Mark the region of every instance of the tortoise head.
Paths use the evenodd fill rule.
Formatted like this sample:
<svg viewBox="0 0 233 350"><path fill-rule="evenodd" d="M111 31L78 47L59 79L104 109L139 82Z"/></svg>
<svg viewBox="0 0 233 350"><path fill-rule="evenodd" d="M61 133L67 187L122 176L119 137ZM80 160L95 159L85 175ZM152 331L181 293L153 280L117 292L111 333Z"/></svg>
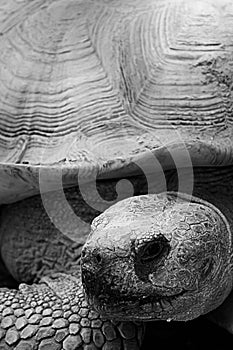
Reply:
<svg viewBox="0 0 233 350"><path fill-rule="evenodd" d="M205 201L186 195L169 192L157 195L148 195L129 198L115 204L94 220L92 226L92 231L83 249L82 258L82 276L84 288L90 305L107 317L122 319L159 320L188 320L210 311L220 305L227 296L232 288L231 266L231 254L232 248L230 228L225 217L216 207Z"/></svg>

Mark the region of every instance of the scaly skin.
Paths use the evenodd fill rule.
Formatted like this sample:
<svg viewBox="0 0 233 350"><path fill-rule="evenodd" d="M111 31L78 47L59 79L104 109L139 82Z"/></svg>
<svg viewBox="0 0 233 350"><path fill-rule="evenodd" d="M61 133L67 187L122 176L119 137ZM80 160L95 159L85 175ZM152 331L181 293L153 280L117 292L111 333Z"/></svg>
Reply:
<svg viewBox="0 0 233 350"><path fill-rule="evenodd" d="M233 166L228 168L194 169L194 196L169 192L156 195L148 195L129 198L116 204L95 219L92 224L92 231L85 245L82 261L83 281L90 305L107 317L111 314L118 318L144 320L189 320L207 313L221 305L231 292L233 277L232 231L233 227L232 210ZM216 322L233 333L232 308L232 295L218 312L212 314ZM175 173L170 172L168 179L168 189L177 189L177 181Z"/></svg>
<svg viewBox="0 0 233 350"><path fill-rule="evenodd" d="M139 349L141 344L144 332L144 327L142 323L111 321L105 319L97 312L90 310L85 300L80 277L80 258L82 245L85 241L87 233L82 227L76 228L77 238L76 242L59 232L51 222L44 208L40 195L20 202L1 208L1 234L0 238L1 254L8 269L17 281L26 283L19 284L19 289L0 288L0 349L31 350L57 350L61 349L68 350L100 350ZM67 199L77 215L88 223L99 213L87 206L82 199L78 188L65 190ZM109 200L113 199L115 182L104 183L97 185L100 193L104 191L105 197ZM61 209L61 219L66 220L57 196L54 192L52 198L57 207ZM135 179L135 189L139 192L139 185L139 179Z"/></svg>
<svg viewBox="0 0 233 350"><path fill-rule="evenodd" d="M2 208L1 214L1 247L3 256L8 268L18 281L25 282L40 281L32 286L23 285L17 290L2 288L1 293L1 345L3 349L39 349L68 348L68 342L74 338L79 340L74 347L81 341L86 350L95 349L96 339L90 339L88 334L95 334L99 329L102 333L98 339L104 339L103 350L108 349L107 344L114 350L124 345L126 349L137 349L140 345L142 334L142 325L129 322L116 324L107 322L111 336L105 334L102 328L96 327L94 331L81 323L83 317L91 324L93 315L101 320L99 313L89 311L88 316L82 316L87 312L79 277L79 258L81 251L82 241L86 239L85 232L81 232L79 237L80 242L74 242L57 231L48 218L43 208L40 197L36 197ZM125 253L129 236L123 236L121 231L126 221L119 219L127 213L121 208L122 203L117 204L120 210L117 214L116 223L120 224L120 229L105 242L105 246L118 241L118 249L110 256L109 265L111 269L111 286L107 283L104 291L108 293L105 300L115 292L114 298L117 302L116 285L120 282L123 290L128 292L128 307L135 293L146 295L143 286L143 272L147 277L146 270L138 266L137 272L140 277L137 281L132 273L132 261ZM219 170L211 169L211 181L216 184L210 190L206 175L208 169L201 170L195 169L195 194L206 195L205 199L214 198L219 198L221 203L227 203L227 196L230 192L233 169L223 169L219 175ZM98 214L94 211L87 207L80 197L78 190L73 188L65 192L76 214L84 217L89 221ZM216 208L213 218L226 235L219 240L225 244L229 232L224 216L229 214L227 209L223 206L223 215ZM154 226L162 217L167 228L175 229L175 221L178 226L177 215L173 216L173 221L167 221L168 217L164 212L158 217L155 212L156 207L153 202L153 208L148 207L147 214L155 219ZM101 187L106 199L112 199L114 182L106 182L98 186L101 193ZM146 193L145 183L141 178L134 182L136 194ZM138 217L141 229L140 234L145 237L147 230L143 231L141 217L142 213L147 225L151 222L139 206L138 211ZM173 172L167 172L168 189L176 189L177 183ZM219 296L222 300L228 292L232 280L226 277L222 282L223 293ZM110 311L112 317L115 311L118 315L122 312L121 305L110 304ZM151 305L145 305L140 310L146 312L146 319L153 318ZM103 217L113 210L111 215L115 216L114 211L116 207L112 207L109 211L95 220L96 224L104 225ZM133 316L131 311L130 320L141 317L139 308L133 309ZM159 304L159 308L165 310L168 305L169 298L164 298ZM183 274L182 277L173 282L180 283L189 283L188 275ZM57 319L64 319L61 329L56 329ZM209 301L211 308L215 307L215 293L212 288L214 302ZM134 244L135 252L140 251L141 241L138 246ZM192 220L197 218L191 214L187 217ZM124 309L123 318L127 317L127 309ZM111 343L110 338L113 334L117 336ZM95 287L97 292L99 283L95 280ZM53 271L64 272L55 276ZM197 305L196 310L199 314L202 311ZM100 275L102 283L106 276ZM151 272L151 281L156 280ZM118 278L113 279L116 270ZM96 251L91 257L97 258ZM179 306L183 307L184 298ZM162 204L156 208L165 208ZM56 203L56 193L53 198ZM75 328L80 330L75 334ZM178 234L176 244L180 238ZM114 253L118 259L114 260ZM42 276L49 276L40 280ZM76 324L70 326L69 322ZM89 339L89 344L84 343ZM106 235L103 229L102 235ZM195 267L195 259L192 266ZM165 318L171 315L165 314ZM196 205L202 204L197 201ZM81 337L84 333L86 338Z"/></svg>
<svg viewBox="0 0 233 350"><path fill-rule="evenodd" d="M0 289L0 298L1 302L0 311L0 349L31 350L35 349L42 350L75 350L79 349L88 350L92 350L103 349L107 350L134 349L139 349L142 337L143 328L138 324L123 322L112 322L102 318L97 312L90 310L85 299L82 289L80 279L63 274L59 274L43 279L39 284L30 286L25 284L21 284L18 290Z"/></svg>
<svg viewBox="0 0 233 350"><path fill-rule="evenodd" d="M114 318L145 320L151 319L163 320L172 319L180 321L192 319L208 312L220 305L230 292L232 288L232 271L231 260L232 244L230 227L226 219L218 209L209 203L200 199L186 195L168 192L156 195L147 195L129 198L117 203L95 219L92 225L92 232L85 245L82 262L83 280L90 304L107 317L111 314Z"/></svg>

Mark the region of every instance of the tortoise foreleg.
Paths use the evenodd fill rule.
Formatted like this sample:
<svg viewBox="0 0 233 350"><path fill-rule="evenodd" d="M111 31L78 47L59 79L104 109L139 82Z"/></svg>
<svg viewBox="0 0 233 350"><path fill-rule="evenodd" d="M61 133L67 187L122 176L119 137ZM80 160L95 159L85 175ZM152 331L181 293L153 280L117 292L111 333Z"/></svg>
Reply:
<svg viewBox="0 0 233 350"><path fill-rule="evenodd" d="M115 322L104 319L96 312L89 309L83 292L80 278L59 273L49 277L43 278L40 283L31 285L21 284L18 290L5 288L0 288L0 349L31 350L37 349L40 350L76 350L80 349L87 350L95 350L100 349L107 350L134 349L132 350L140 349L143 333L143 325L138 323L128 322Z"/></svg>

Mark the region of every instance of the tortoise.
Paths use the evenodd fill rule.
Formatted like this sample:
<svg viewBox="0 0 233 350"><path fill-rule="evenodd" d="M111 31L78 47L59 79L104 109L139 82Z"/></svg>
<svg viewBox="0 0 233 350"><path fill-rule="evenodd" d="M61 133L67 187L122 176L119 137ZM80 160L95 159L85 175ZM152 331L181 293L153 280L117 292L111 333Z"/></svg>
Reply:
<svg viewBox="0 0 233 350"><path fill-rule="evenodd" d="M233 168L232 86L233 44L232 1L199 0L194 3L190 0L34 0L0 2L0 174L1 232L0 237L1 257L5 268L20 285L16 289L3 281L0 290L0 345L2 349L86 349L140 349L147 320L189 320L212 311L209 317L232 333L232 200Z"/></svg>

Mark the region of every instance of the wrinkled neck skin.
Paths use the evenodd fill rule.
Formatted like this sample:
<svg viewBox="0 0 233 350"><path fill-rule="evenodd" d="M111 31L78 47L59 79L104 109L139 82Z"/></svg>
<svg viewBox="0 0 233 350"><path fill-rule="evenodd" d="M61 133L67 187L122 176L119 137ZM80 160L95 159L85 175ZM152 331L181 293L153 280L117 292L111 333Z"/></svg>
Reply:
<svg viewBox="0 0 233 350"><path fill-rule="evenodd" d="M194 184L193 197L186 194L171 192L162 193L155 195L132 197L118 203L107 210L94 221L92 226L93 230L84 248L82 261L83 281L89 303L100 312L106 316L123 319L154 320L169 320L186 321L207 313L218 307L227 297L232 289L232 243L233 221L233 167L231 168L200 168L194 169ZM167 175L168 190L173 191L177 189L177 181L173 174Z"/></svg>
<svg viewBox="0 0 233 350"><path fill-rule="evenodd" d="M233 237L233 166L222 167L197 167L193 169L194 182L191 194L196 197L206 201L210 203L220 210L225 217L228 223ZM177 191L178 185L177 176L174 176L173 171L166 173L168 191ZM186 174L190 174L190 169L182 169L180 172L180 176L184 178L186 177ZM232 256L232 271L233 269L233 238L232 241L232 250L231 248ZM233 280L233 272L232 274L232 282Z"/></svg>
<svg viewBox="0 0 233 350"><path fill-rule="evenodd" d="M233 289L233 166L228 166L226 167L198 167L193 169L194 181L192 195L214 205L222 214L225 218L229 226L229 230L231 234L231 246L229 250L229 263L226 267L225 274L225 278L223 275L221 281L219 281L219 285L225 285L225 291L223 287L222 294L224 301ZM172 175L171 176L167 175L168 186L168 190L177 190L177 178ZM211 302L207 303L205 313L207 313L216 308L216 304ZM183 169L181 171L181 176L185 177L185 173L189 174L189 170Z"/></svg>
<svg viewBox="0 0 233 350"><path fill-rule="evenodd" d="M228 281L228 287L224 294L226 298L233 288L233 166L228 167L210 168L201 168L195 169L195 173L196 181L195 181L193 194L198 197L203 199L211 203L217 207L222 213L225 217L229 225L230 231L231 231L232 243L230 251L231 256L229 260L229 266L226 268L230 271L227 275ZM221 312L218 316L218 322L222 316ZM214 306L211 309L215 310Z"/></svg>
<svg viewBox="0 0 233 350"><path fill-rule="evenodd" d="M217 208L218 208L225 217L229 225L232 237L231 261L232 277L232 286L233 284L233 165L228 167L204 168L195 168L194 171L195 180L194 182L193 195L206 201L213 204Z"/></svg>

